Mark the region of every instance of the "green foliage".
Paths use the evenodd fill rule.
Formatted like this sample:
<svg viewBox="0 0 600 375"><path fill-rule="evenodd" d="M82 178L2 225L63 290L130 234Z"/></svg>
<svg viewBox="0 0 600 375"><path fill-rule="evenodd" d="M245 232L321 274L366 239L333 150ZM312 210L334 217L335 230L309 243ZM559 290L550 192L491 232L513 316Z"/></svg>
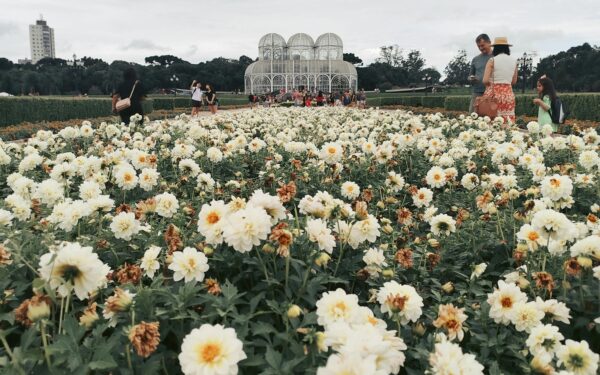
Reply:
<svg viewBox="0 0 600 375"><path fill-rule="evenodd" d="M444 82L451 85L463 85L468 83L468 78L470 70L470 64L467 58L466 50L459 50L457 54L448 64L445 68L444 71L446 78Z"/></svg>
<svg viewBox="0 0 600 375"><path fill-rule="evenodd" d="M570 48L555 55L551 55L540 60L536 68L537 75L533 79L545 74L553 80L556 88L560 91L591 91L596 92L600 91L600 49L592 47L587 43Z"/></svg>
<svg viewBox="0 0 600 375"><path fill-rule="evenodd" d="M51 98L10 97L6 98L0 98L0 126L15 124L26 122L59 121L73 119L82 119L109 116L112 114L111 109L111 99L91 98ZM152 100L143 101L143 108L146 114L152 112L153 108Z"/></svg>

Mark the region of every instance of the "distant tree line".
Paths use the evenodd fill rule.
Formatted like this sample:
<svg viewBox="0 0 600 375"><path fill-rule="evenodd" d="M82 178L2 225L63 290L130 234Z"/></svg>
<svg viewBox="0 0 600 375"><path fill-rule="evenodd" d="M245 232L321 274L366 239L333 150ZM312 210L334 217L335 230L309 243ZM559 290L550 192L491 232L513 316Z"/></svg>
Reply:
<svg viewBox="0 0 600 375"><path fill-rule="evenodd" d="M145 65L118 60L108 63L98 58L86 57L80 59L84 66L75 66L62 59L45 58L34 64L18 65L5 58L0 58L0 92L4 91L14 95L36 93L43 95L76 94L100 95L109 94L120 81L124 70L133 65L147 88L155 92L169 88L187 88L194 79L210 83L219 91L244 90L244 71L254 60L247 56L242 56L238 59L219 58L194 64L172 55L156 55L145 58ZM440 83L441 75L436 69L426 66L426 61L418 50L411 50L406 53L396 45L380 47L380 56L371 65L363 66L363 61L353 53L344 53L344 59L357 67L359 87L369 90L378 89L386 90L395 87L414 87ZM553 79L558 90L578 92L587 91L600 92L600 48L586 43L541 59L533 71L526 85L533 87L538 77L545 74ZM449 85L467 85L471 58L464 50L459 50L444 69L445 78L442 83Z"/></svg>

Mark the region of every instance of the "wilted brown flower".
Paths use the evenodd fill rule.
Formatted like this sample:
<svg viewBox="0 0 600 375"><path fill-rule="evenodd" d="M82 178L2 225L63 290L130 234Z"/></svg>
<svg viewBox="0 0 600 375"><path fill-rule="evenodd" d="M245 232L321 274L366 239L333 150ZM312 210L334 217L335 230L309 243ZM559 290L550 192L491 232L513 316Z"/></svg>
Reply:
<svg viewBox="0 0 600 375"><path fill-rule="evenodd" d="M117 280L119 284L125 284L127 283L138 284L142 276L142 272L139 266L134 264L130 265L128 263L124 263L119 269L112 277Z"/></svg>
<svg viewBox="0 0 600 375"><path fill-rule="evenodd" d="M441 257L439 254L435 253L428 252L426 255L427 263L428 261L429 269L432 270L439 262Z"/></svg>
<svg viewBox="0 0 600 375"><path fill-rule="evenodd" d="M357 218L362 219L360 220L367 218L368 216L368 207L367 202L363 201L358 201L356 202L355 203L355 210Z"/></svg>
<svg viewBox="0 0 600 375"><path fill-rule="evenodd" d="M167 245L168 255L172 255L173 252L182 248L183 248L183 243L180 235L180 231L174 224L169 224L166 229L164 233L164 238Z"/></svg>
<svg viewBox="0 0 600 375"><path fill-rule="evenodd" d="M293 241L293 237L291 232L285 228L289 227L286 223L282 222L274 227L269 237L269 240L277 242L279 246L277 250L278 255L285 257L289 256L289 247Z"/></svg>
<svg viewBox="0 0 600 375"><path fill-rule="evenodd" d="M12 264L11 254L1 243L0 245L0 265L7 265Z"/></svg>
<svg viewBox="0 0 600 375"><path fill-rule="evenodd" d="M598 218L597 216L591 213L587 215L587 221L592 224L597 224L599 219Z"/></svg>
<svg viewBox="0 0 600 375"><path fill-rule="evenodd" d="M295 169L300 170L302 167L302 162L300 160L294 159L290 161L292 165Z"/></svg>
<svg viewBox="0 0 600 375"><path fill-rule="evenodd" d="M204 283L207 289L207 292L212 295L220 295L221 291L220 285L219 284L217 280L213 278L207 278Z"/></svg>
<svg viewBox="0 0 600 375"><path fill-rule="evenodd" d="M140 220L144 220L146 217L146 215L155 212L156 208L156 201L154 198L150 198L143 201L137 202L136 205L135 215L136 219Z"/></svg>
<svg viewBox="0 0 600 375"><path fill-rule="evenodd" d="M28 318L27 314L29 306L30 300L26 298L14 311L15 320L22 325L26 327L30 327L32 325L32 321Z"/></svg>
<svg viewBox="0 0 600 375"><path fill-rule="evenodd" d="M546 272L537 272L532 274L534 281L535 279L536 287L542 289L546 289L550 295L551 296L555 285L554 282L553 277L550 273Z"/></svg>
<svg viewBox="0 0 600 375"><path fill-rule="evenodd" d="M581 267L578 262L577 258L570 258L564 263L565 271L568 274L572 276L577 276L579 275L581 271Z"/></svg>
<svg viewBox="0 0 600 375"><path fill-rule="evenodd" d="M356 276L358 280L363 281L367 280L371 274L364 268L357 271Z"/></svg>
<svg viewBox="0 0 600 375"><path fill-rule="evenodd" d="M115 209L115 211L117 215L122 212L127 213L131 212L132 210L130 205L124 203L120 205Z"/></svg>
<svg viewBox="0 0 600 375"><path fill-rule="evenodd" d="M476 197L476 203L478 208L480 209L484 209L487 205L489 203L493 200L494 197L492 193L486 190L483 194Z"/></svg>
<svg viewBox="0 0 600 375"><path fill-rule="evenodd" d="M408 226L412 224L412 212L407 208L399 208L396 212L397 217L397 221L399 224L406 225Z"/></svg>
<svg viewBox="0 0 600 375"><path fill-rule="evenodd" d="M456 226L458 227L462 224L464 220L467 220L470 216L470 215L469 211L463 208L458 209L458 213L456 219Z"/></svg>
<svg viewBox="0 0 600 375"><path fill-rule="evenodd" d="M280 183L280 187L277 191L278 196L281 201L281 202L286 203L292 200L295 196L297 192L297 188L295 183L296 182L292 181L287 184L284 184Z"/></svg>
<svg viewBox="0 0 600 375"><path fill-rule="evenodd" d="M370 189L364 189L361 195L363 200L368 203L369 202L372 200L373 196L372 190Z"/></svg>
<svg viewBox="0 0 600 375"><path fill-rule="evenodd" d="M407 248L403 248L403 249L398 250L395 255L395 258L396 262L403 266L404 268L409 269L413 267L413 253L411 249Z"/></svg>
<svg viewBox="0 0 600 375"><path fill-rule="evenodd" d="M143 321L141 323L134 326L130 329L128 337L133 347L138 355L143 358L149 357L157 348L160 342L159 322L147 323Z"/></svg>
<svg viewBox="0 0 600 375"><path fill-rule="evenodd" d="M48 296L41 294L37 294L32 297L23 301L14 311L16 321L26 327L30 327L35 322L42 319L46 319L50 314L51 300Z"/></svg>
<svg viewBox="0 0 600 375"><path fill-rule="evenodd" d="M35 214L37 217L41 212L41 202L37 199L31 199L31 209Z"/></svg>

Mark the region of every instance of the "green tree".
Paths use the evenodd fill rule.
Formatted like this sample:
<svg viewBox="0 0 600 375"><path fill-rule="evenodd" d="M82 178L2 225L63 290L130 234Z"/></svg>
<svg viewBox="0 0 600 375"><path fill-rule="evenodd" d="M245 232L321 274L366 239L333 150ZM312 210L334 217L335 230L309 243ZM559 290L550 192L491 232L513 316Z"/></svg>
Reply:
<svg viewBox="0 0 600 375"><path fill-rule="evenodd" d="M589 43L584 43L583 45L572 47L567 50L541 59L536 68L536 75L531 78L535 81L540 76L545 74L553 80L558 91L587 91L600 92L600 50L599 46L593 47Z"/></svg>
<svg viewBox="0 0 600 375"><path fill-rule="evenodd" d="M468 83L468 78L470 71L470 64L467 58L467 54L465 50L461 49L452 59L445 68L444 72L446 76L445 83L451 85L463 85Z"/></svg>
<svg viewBox="0 0 600 375"><path fill-rule="evenodd" d="M423 69L425 65L426 61L418 50L411 50L405 58L403 58L401 65L406 71L408 76L409 83L417 83L421 81L423 76Z"/></svg>
<svg viewBox="0 0 600 375"><path fill-rule="evenodd" d="M431 68L426 68L421 71L422 79L423 79L427 78L425 83L428 85L436 84L440 82L441 75L435 68L429 67Z"/></svg>
<svg viewBox="0 0 600 375"><path fill-rule="evenodd" d="M356 66L362 66L363 64L363 60L361 59L353 53L343 53L343 61L349 62L350 63Z"/></svg>
<svg viewBox="0 0 600 375"><path fill-rule="evenodd" d="M380 47L380 56L376 60L376 62L381 63L387 64L393 67L401 67L404 63L404 58L402 53L402 49L400 49L398 45L392 45L388 46L384 46Z"/></svg>

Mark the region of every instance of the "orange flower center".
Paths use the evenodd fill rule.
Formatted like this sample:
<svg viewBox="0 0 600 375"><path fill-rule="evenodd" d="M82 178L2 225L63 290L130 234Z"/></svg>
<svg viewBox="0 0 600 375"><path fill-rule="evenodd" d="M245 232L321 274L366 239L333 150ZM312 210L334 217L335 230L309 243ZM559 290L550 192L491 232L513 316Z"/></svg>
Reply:
<svg viewBox="0 0 600 375"><path fill-rule="evenodd" d="M209 224L213 224L217 223L220 219L220 217L217 212L213 212L209 213L206 219L206 220Z"/></svg>
<svg viewBox="0 0 600 375"><path fill-rule="evenodd" d="M212 363L221 355L221 348L218 344L212 343L208 343L208 344L201 346L198 351L199 358L201 362Z"/></svg>
<svg viewBox="0 0 600 375"><path fill-rule="evenodd" d="M550 178L550 183L552 186L552 187L556 188L560 187L560 180L553 178L551 180Z"/></svg>
<svg viewBox="0 0 600 375"><path fill-rule="evenodd" d="M335 147L329 147L328 149L328 153L333 154L335 154L337 150L336 149Z"/></svg>
<svg viewBox="0 0 600 375"><path fill-rule="evenodd" d="M124 175L124 181L129 182L133 180L133 176L130 174L128 173Z"/></svg>
<svg viewBox="0 0 600 375"><path fill-rule="evenodd" d="M531 231L533 232L529 232L528 236L527 236L530 241L537 241L539 238L539 236L537 232Z"/></svg>
<svg viewBox="0 0 600 375"><path fill-rule="evenodd" d="M509 297L505 297L501 299L501 304L503 308L511 308L513 303L511 298Z"/></svg>

